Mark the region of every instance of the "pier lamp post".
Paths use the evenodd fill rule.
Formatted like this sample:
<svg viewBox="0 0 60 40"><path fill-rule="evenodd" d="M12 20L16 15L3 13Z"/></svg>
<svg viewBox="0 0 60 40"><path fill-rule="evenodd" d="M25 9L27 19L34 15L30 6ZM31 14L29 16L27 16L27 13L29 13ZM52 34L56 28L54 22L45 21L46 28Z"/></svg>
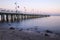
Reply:
<svg viewBox="0 0 60 40"><path fill-rule="evenodd" d="M26 14L27 9L26 11L26 7L24 7L24 10Z"/></svg>
<svg viewBox="0 0 60 40"><path fill-rule="evenodd" d="M25 13L24 11L25 15L27 12L27 10L25 6L24 8ZM24 16L26 20L27 16L27 15Z"/></svg>
<svg viewBox="0 0 60 40"><path fill-rule="evenodd" d="M16 12L17 14L18 11L19 5L18 7L17 2L15 2L16 8L15 6Z"/></svg>
<svg viewBox="0 0 60 40"><path fill-rule="evenodd" d="M16 8L16 13L18 13L18 11L19 5L18 7L17 2L15 2L15 7L16 5L15 10ZM16 20L19 20L19 15L17 15L15 16Z"/></svg>

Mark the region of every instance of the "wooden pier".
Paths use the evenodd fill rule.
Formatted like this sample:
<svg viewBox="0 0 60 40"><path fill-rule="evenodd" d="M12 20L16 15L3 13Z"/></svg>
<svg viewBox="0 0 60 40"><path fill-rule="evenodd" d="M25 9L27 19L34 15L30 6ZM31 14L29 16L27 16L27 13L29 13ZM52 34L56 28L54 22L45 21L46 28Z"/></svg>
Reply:
<svg viewBox="0 0 60 40"><path fill-rule="evenodd" d="M0 12L1 20L0 21L3 22L11 22L9 21L15 22L13 21L18 21L26 19L36 18L45 17L50 16L48 15L43 15L33 14L29 14L17 13L6 13Z"/></svg>

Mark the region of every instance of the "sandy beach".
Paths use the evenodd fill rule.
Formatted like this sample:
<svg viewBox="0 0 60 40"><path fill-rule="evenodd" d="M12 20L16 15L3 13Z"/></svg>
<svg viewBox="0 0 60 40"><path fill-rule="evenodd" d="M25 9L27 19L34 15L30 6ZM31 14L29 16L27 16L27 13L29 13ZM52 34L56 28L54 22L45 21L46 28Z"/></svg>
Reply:
<svg viewBox="0 0 60 40"><path fill-rule="evenodd" d="M4 28L0 28L0 40L60 40L60 37L59 36L55 34L51 34L47 33L48 34L50 35L48 36L44 35L47 34L45 32L35 33L37 32L27 31L22 31L9 29Z"/></svg>

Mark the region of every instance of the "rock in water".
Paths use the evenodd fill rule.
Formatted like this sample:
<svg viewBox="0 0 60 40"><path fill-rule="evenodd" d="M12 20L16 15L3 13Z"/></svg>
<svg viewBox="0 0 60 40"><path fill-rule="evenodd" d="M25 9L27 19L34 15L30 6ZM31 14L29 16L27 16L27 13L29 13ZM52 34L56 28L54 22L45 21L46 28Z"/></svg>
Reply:
<svg viewBox="0 0 60 40"><path fill-rule="evenodd" d="M46 30L47 33L54 33L52 31Z"/></svg>
<svg viewBox="0 0 60 40"><path fill-rule="evenodd" d="M11 27L9 29L15 30L15 28Z"/></svg>
<svg viewBox="0 0 60 40"><path fill-rule="evenodd" d="M47 34L45 34L45 36L50 36Z"/></svg>

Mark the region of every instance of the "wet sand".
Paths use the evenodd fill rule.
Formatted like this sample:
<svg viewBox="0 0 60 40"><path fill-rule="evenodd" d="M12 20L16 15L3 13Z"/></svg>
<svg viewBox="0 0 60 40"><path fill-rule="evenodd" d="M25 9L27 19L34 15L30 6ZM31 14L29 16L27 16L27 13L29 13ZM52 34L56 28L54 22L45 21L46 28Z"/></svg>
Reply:
<svg viewBox="0 0 60 40"><path fill-rule="evenodd" d="M0 40L60 40L60 36L56 34L52 33L41 32L39 33L31 31L27 31L23 30L24 31L14 30L16 29L12 30L12 29L0 28Z"/></svg>

